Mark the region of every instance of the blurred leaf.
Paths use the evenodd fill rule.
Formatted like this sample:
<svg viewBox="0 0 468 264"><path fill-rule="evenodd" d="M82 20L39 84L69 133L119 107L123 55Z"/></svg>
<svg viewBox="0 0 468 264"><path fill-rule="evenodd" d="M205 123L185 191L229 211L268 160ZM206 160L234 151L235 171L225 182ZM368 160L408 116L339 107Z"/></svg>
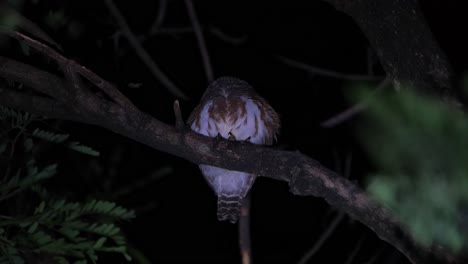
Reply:
<svg viewBox="0 0 468 264"><path fill-rule="evenodd" d="M465 114L457 109L451 108L439 100L408 91L400 94L392 93L374 95L374 100L370 103L366 118L359 126L358 135L361 141L379 168L379 173L371 178L368 185L368 191L378 200L393 210L408 227L420 244L429 245L434 242L438 242L448 246L455 250L459 250L468 242L468 238L462 234L458 220L461 205L468 202L468 120ZM358 97L363 97L367 92L362 92Z"/></svg>

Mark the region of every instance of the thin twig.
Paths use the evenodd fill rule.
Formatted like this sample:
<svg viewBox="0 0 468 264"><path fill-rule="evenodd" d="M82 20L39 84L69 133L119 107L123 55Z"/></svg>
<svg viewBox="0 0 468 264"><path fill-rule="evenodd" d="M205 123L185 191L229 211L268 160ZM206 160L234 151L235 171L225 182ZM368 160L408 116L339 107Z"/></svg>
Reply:
<svg viewBox="0 0 468 264"><path fill-rule="evenodd" d="M349 264L353 263L354 260L358 253L360 248L362 247L362 243L363 243L365 236L361 237L354 247L349 256L344 264Z"/></svg>
<svg viewBox="0 0 468 264"><path fill-rule="evenodd" d="M53 46L62 51L62 49L58 43L56 42L34 22L25 17L14 9L2 4L0 7L0 17L9 17L15 21L15 25L14 26L31 35ZM15 28L11 28L12 30Z"/></svg>
<svg viewBox="0 0 468 264"><path fill-rule="evenodd" d="M216 27L212 26L211 25L208 29L210 33L219 39L227 43L234 45L238 45L244 43L247 39L247 35L239 36L241 37L231 36L224 32L220 29Z"/></svg>
<svg viewBox="0 0 468 264"><path fill-rule="evenodd" d="M338 72L321 68L291 59L287 58L283 56L277 55L276 58L287 65L296 68L301 69L312 74L316 74L327 77L352 81L367 81L380 80L384 78L380 76L361 75L357 74L350 74Z"/></svg>
<svg viewBox="0 0 468 264"><path fill-rule="evenodd" d="M135 51L137 55L149 69L153 76L163 84L169 92L173 94L176 97L184 100L188 100L188 97L166 76L144 48L142 46L134 34L131 30L125 19L116 6L112 0L105 0L106 5L110 12L117 22L123 34L126 38Z"/></svg>
<svg viewBox="0 0 468 264"><path fill-rule="evenodd" d="M197 41L202 59L203 64L208 82L211 82L213 79L213 70L211 64L209 55L205 41L200 24L198 20L197 16L192 0L185 0L185 3L187 10Z"/></svg>
<svg viewBox="0 0 468 264"><path fill-rule="evenodd" d="M249 193L244 199L241 208L241 212L239 220L239 241L240 249L242 264L252 264L251 244L250 239L250 213L251 197Z"/></svg>
<svg viewBox="0 0 468 264"><path fill-rule="evenodd" d="M173 109L175 116L175 124L176 128L178 131L182 131L184 128L185 127L181 111L179 101L177 100L175 100L173 105Z"/></svg>
<svg viewBox="0 0 468 264"><path fill-rule="evenodd" d="M155 20L154 21L151 26L149 32L150 35L155 34L157 33L162 24L164 20L166 15L167 9L168 0L160 0L159 3L158 9L158 13Z"/></svg>
<svg viewBox="0 0 468 264"><path fill-rule="evenodd" d="M368 105L368 102L375 93L378 92L384 88L390 83L390 79L389 78L385 78L382 82L381 81L371 95L365 100L354 105L334 116L320 123L320 126L326 128L331 128L349 119L366 109Z"/></svg>
<svg viewBox="0 0 468 264"><path fill-rule="evenodd" d="M331 235L337 227L340 222L344 219L346 213L340 212L334 219L316 242L311 249L307 252L303 256L298 263L299 264L306 264L310 258L314 256L322 246L325 242Z"/></svg>
<svg viewBox="0 0 468 264"><path fill-rule="evenodd" d="M380 248L371 258L362 264L372 264L376 262L376 261L380 256L383 253L384 249L385 248Z"/></svg>
<svg viewBox="0 0 468 264"><path fill-rule="evenodd" d="M209 33L220 40L233 45L238 45L243 43L248 39L247 35L239 36L232 36L218 28L214 26L210 26L203 28L202 26L200 31ZM158 30L157 34L161 34L176 35L181 34L185 34L194 33L194 31L193 27L162 27Z"/></svg>

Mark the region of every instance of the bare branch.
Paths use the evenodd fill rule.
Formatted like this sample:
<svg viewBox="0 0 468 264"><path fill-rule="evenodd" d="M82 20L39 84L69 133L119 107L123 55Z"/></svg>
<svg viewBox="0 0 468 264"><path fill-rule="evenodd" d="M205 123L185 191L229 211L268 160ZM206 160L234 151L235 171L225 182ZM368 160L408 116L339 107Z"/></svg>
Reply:
<svg viewBox="0 0 468 264"><path fill-rule="evenodd" d="M185 3L190 20L196 37L200 52L202 59L203 64L208 82L212 81L214 77L209 55L203 34L197 16L192 0L185 0Z"/></svg>
<svg viewBox="0 0 468 264"><path fill-rule="evenodd" d="M207 32L211 34L220 40L230 44L233 45L239 45L247 41L248 38L247 35L237 36L232 36L225 32L221 29L214 26L209 26L206 28L201 27L201 30ZM194 31L193 27L163 27L159 29L158 30L157 34L166 34L170 35L183 34L187 34L194 33Z"/></svg>
<svg viewBox="0 0 468 264"><path fill-rule="evenodd" d="M338 0L322 0L329 3L339 10L352 17L367 38L385 71L392 80L408 87L412 87L421 91L433 93L441 96L443 100L455 103L459 100L454 99L453 82L453 72L447 59L437 43L420 9L419 1L413 0L404 1L396 0L362 0L358 1Z"/></svg>
<svg viewBox="0 0 468 264"><path fill-rule="evenodd" d="M379 80L383 79L383 77L367 75L349 74L323 69L318 67L307 64L278 55L275 57L285 64L295 68L301 69L305 71L310 73L328 77L339 79L354 81L366 81Z"/></svg>
<svg viewBox="0 0 468 264"><path fill-rule="evenodd" d="M152 24L148 33L151 34L156 34L161 26L164 20L166 15L167 9L168 0L159 0L158 13L156 17L156 18Z"/></svg>
<svg viewBox="0 0 468 264"><path fill-rule="evenodd" d="M415 243L412 238L399 221L384 208L371 199L366 193L350 181L330 170L311 158L296 152L278 150L245 142L235 142L207 137L188 130L181 132L174 127L163 123L136 109L124 108L103 99L98 100L95 96L90 100L86 98L76 105L77 109L72 111L64 107L65 103L76 99L71 97L62 98L63 104L52 100L45 101L40 97L30 96L30 98L3 88L0 97L0 103L10 107L61 119L72 120L97 125L137 141L161 151L186 159L196 164L206 164L227 169L247 172L288 182L291 192L298 195L310 195L323 198L332 206L345 212L353 218L363 223L374 231L378 236L396 247L415 263L426 263L426 259L433 259L443 263L454 256L443 248L437 245L430 248L425 248ZM29 75L25 75L15 80L27 82Z"/></svg>
<svg viewBox="0 0 468 264"><path fill-rule="evenodd" d="M326 128L330 128L335 126L351 118L360 113L367 108L369 99L370 100L372 100L372 95L378 92L390 84L390 80L389 78L385 78L382 82L381 81L370 96L364 101L358 103L354 105L342 112L320 123L320 126Z"/></svg>
<svg viewBox="0 0 468 264"><path fill-rule="evenodd" d="M305 264L319 251L322 246L335 230L339 223L344 219L345 215L344 213L339 213L339 214L335 216L334 220L330 223L328 227L314 244L312 248L302 257L298 263L299 264Z"/></svg>
<svg viewBox="0 0 468 264"><path fill-rule="evenodd" d="M135 108L132 102L122 94L118 89L108 82L99 77L98 75L84 67L73 61L63 56L48 46L23 34L19 32L13 31L0 30L0 33L4 33L16 39L20 40L25 41L28 45L47 57L53 59L57 64L63 68L66 64L68 68L69 67L73 67L73 69L94 84L104 92L108 96L113 100L120 105L124 107Z"/></svg>
<svg viewBox="0 0 468 264"><path fill-rule="evenodd" d="M14 20L16 24L14 26L34 36L39 39L52 45L61 51L60 45L56 42L45 32L36 24L32 21L25 17L20 13L4 4L0 4L0 17L10 17Z"/></svg>
<svg viewBox="0 0 468 264"><path fill-rule="evenodd" d="M346 213L352 218L361 222L371 229L382 239L396 247L414 263L467 263L463 256L457 256L441 245L437 244L427 247L417 244L401 222L385 208L370 198L367 193L346 178L323 166L317 161L298 152L286 151L255 145L248 142L241 142L210 138L188 130L181 132L175 127L165 124L149 115L127 105L122 106L91 93L84 97L74 97L73 93L66 93L64 97L54 98L24 94L13 89L0 88L0 104L14 108L61 119L72 120L97 125L161 151L183 158L196 164L205 164L232 170L247 172L287 182L291 192L297 195L319 197L324 199L333 207ZM35 84L45 91L53 91L64 87L48 87L62 84L61 78L53 76L54 82ZM10 74L19 83L31 85L33 82L29 74ZM37 71L31 74L37 80L44 80L50 73ZM4 67L0 67L0 76L6 76L8 71ZM42 52L49 57L56 56L55 52ZM64 58L62 65L71 60ZM76 86L75 89L86 89L81 86ZM97 83L105 82L98 77ZM35 41L29 41L28 44L35 45ZM116 89L112 85L108 89ZM29 71L36 71L30 67ZM73 105L72 110L67 107ZM19 73L22 69L16 69Z"/></svg>
<svg viewBox="0 0 468 264"><path fill-rule="evenodd" d="M168 91L176 97L184 100L188 100L188 97L165 75L149 54L141 45L133 33L122 15L112 0L105 0L106 5L110 12L117 22L122 31L122 32L139 57L149 69L153 76L165 86Z"/></svg>

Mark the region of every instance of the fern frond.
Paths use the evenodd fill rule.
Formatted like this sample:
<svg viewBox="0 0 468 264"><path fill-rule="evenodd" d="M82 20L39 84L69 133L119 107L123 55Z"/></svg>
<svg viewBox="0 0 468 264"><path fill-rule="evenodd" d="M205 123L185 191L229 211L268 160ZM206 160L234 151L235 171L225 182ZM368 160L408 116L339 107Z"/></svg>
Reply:
<svg viewBox="0 0 468 264"><path fill-rule="evenodd" d="M78 152L92 156L99 156L100 154L99 152L88 146L83 145L79 142L71 141L73 142L67 142L70 136L69 134L60 134L48 131L42 130L38 128L37 128L33 131L32 136L53 143L60 144L64 144L69 148Z"/></svg>
<svg viewBox="0 0 468 264"><path fill-rule="evenodd" d="M27 112L18 111L8 107L2 106L0 106L0 120L9 121L11 127L14 128L23 127L29 123L34 117L33 115Z"/></svg>
<svg viewBox="0 0 468 264"><path fill-rule="evenodd" d="M33 131L32 136L54 143L62 143L66 141L69 137L71 135L67 134L59 134L43 130L37 128Z"/></svg>
<svg viewBox="0 0 468 264"><path fill-rule="evenodd" d="M81 143L77 142L71 142L66 146L69 148L81 153L86 154L92 156L99 156L100 154L99 152L95 150L88 146L82 145Z"/></svg>

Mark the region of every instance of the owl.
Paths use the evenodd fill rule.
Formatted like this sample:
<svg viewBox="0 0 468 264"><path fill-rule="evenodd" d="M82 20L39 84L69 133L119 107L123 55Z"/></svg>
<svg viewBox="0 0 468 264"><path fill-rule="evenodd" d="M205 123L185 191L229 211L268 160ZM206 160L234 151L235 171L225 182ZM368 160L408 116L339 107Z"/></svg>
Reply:
<svg viewBox="0 0 468 264"><path fill-rule="evenodd" d="M278 115L270 105L261 97L255 91L247 82L233 77L222 77L210 83L202 97L199 104L193 111L188 120L188 124L192 130L205 136L214 137L220 136L225 139L240 141L248 141L254 144L265 145L272 145L279 133L280 123ZM200 164L199 168L210 186L217 195L217 216L219 220L227 220L234 224L239 217L241 203L255 181L257 175L238 171L229 170L217 167Z"/></svg>

